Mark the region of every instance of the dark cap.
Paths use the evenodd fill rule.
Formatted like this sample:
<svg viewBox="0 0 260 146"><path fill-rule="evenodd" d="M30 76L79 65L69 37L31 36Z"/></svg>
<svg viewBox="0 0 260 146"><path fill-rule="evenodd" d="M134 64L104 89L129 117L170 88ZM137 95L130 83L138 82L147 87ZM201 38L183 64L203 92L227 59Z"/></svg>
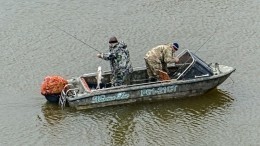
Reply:
<svg viewBox="0 0 260 146"><path fill-rule="evenodd" d="M114 36L112 37L110 37L109 42L110 43L117 43L118 41L116 37Z"/></svg>
<svg viewBox="0 0 260 146"><path fill-rule="evenodd" d="M173 43L173 46L175 50L178 50L179 46L178 43Z"/></svg>

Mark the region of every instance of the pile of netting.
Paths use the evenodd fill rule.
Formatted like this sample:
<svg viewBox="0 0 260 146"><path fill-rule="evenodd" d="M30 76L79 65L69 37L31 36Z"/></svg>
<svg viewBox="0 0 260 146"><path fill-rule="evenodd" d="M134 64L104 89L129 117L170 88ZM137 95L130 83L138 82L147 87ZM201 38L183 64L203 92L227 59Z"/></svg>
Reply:
<svg viewBox="0 0 260 146"><path fill-rule="evenodd" d="M66 80L63 78L59 76L49 76L45 77L43 82L41 86L41 94L46 96L47 95L60 94L62 91L64 87L64 86L68 84L67 80Z"/></svg>

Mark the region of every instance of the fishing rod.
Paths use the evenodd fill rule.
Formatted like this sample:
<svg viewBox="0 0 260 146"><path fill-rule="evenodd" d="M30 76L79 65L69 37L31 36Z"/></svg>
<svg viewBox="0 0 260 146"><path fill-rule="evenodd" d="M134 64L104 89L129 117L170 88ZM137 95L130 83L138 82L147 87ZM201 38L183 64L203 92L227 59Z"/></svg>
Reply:
<svg viewBox="0 0 260 146"><path fill-rule="evenodd" d="M58 27L52 24L52 26L56 28L70 36L84 44L98 52L101 53L100 51L89 45L83 41L79 39L75 36Z"/></svg>
<svg viewBox="0 0 260 146"><path fill-rule="evenodd" d="M207 42L205 42L193 53L196 54L196 52L202 48L216 33L217 31L217 27L214 32L206 41Z"/></svg>
<svg viewBox="0 0 260 146"><path fill-rule="evenodd" d="M216 34L217 30L218 27L217 26L213 34L200 46L194 53L195 55L196 53L196 52L200 50L212 37ZM192 58L190 58L183 64L185 64Z"/></svg>

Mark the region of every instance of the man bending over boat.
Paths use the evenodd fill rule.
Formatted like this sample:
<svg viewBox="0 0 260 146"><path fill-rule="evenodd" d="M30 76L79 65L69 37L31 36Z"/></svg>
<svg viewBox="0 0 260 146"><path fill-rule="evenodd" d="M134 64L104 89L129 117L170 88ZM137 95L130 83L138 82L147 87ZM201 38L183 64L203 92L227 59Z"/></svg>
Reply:
<svg viewBox="0 0 260 146"><path fill-rule="evenodd" d="M129 74L133 71L132 65L131 64L129 52L127 48L127 45L123 42L118 42L117 38L113 36L109 40L109 52L107 53L103 53L97 54L97 58L98 57L105 60L109 60L112 74L112 81L111 79L112 86L119 86L125 84Z"/></svg>
<svg viewBox="0 0 260 146"><path fill-rule="evenodd" d="M168 63L175 63L179 61L179 58L176 57L175 52L178 50L179 46L177 43L171 43L173 44L160 45L153 48L149 51L147 52L145 57L144 58L146 63L147 73L149 77L149 81L155 81L159 80L159 70L161 70L168 73L167 64Z"/></svg>

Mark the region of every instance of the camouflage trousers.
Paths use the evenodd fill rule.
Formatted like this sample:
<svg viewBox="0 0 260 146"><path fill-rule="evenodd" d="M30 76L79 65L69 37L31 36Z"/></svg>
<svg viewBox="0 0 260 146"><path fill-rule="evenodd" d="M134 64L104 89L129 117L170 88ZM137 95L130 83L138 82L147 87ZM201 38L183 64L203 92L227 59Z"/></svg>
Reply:
<svg viewBox="0 0 260 146"><path fill-rule="evenodd" d="M149 79L159 79L159 70L161 70L167 72L168 72L167 65L168 64L163 62L159 63L151 60L149 60L145 58L144 60L145 60L147 71L147 73L149 77Z"/></svg>
<svg viewBox="0 0 260 146"><path fill-rule="evenodd" d="M118 86L126 84L129 84L130 80L129 76L131 75L127 72L119 70L119 71L114 72L112 77L111 84L112 82L112 86Z"/></svg>

